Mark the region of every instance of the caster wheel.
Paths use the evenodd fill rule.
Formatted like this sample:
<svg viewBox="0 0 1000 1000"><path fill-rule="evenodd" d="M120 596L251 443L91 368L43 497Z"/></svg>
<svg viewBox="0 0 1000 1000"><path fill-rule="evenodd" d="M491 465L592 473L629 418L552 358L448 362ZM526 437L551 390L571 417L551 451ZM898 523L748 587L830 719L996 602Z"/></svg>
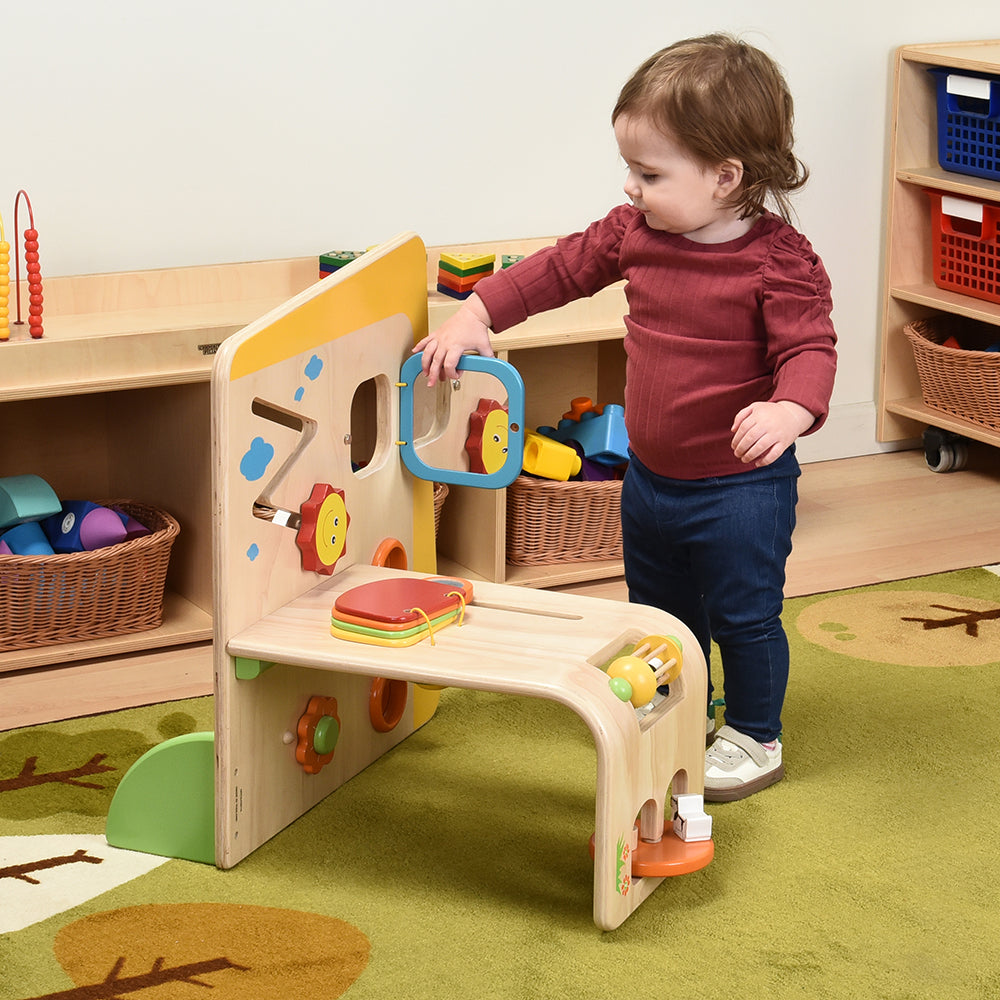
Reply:
<svg viewBox="0 0 1000 1000"><path fill-rule="evenodd" d="M945 473L953 470L955 457L952 447L948 444L941 444L936 450L926 453L925 458L928 468L932 471L938 473Z"/></svg>
<svg viewBox="0 0 1000 1000"><path fill-rule="evenodd" d="M968 444L966 440L954 434L929 427L923 434L923 445L926 464L931 471L938 473L957 471L965 467L968 457Z"/></svg>

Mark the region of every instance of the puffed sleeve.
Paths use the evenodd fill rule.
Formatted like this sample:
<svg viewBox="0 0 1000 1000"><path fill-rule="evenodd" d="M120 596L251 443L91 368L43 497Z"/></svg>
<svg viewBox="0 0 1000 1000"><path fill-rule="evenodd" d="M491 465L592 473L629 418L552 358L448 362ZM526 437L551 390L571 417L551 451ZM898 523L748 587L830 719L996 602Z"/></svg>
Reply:
<svg viewBox="0 0 1000 1000"><path fill-rule="evenodd" d="M822 262L806 238L790 229L775 240L764 269L762 310L767 337L768 359L775 378L771 401L785 400L797 403L811 412L817 418L807 433L815 432L826 421L836 373L836 335L831 316L833 306L830 280Z"/></svg>

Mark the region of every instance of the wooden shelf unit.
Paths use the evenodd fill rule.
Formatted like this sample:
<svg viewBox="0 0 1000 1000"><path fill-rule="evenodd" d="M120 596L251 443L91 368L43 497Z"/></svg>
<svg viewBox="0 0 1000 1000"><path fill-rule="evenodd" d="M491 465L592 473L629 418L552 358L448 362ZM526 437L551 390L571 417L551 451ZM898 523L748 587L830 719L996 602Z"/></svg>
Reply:
<svg viewBox="0 0 1000 1000"><path fill-rule="evenodd" d="M575 397L586 396L598 404L624 404L625 364L623 317L627 311L623 282L587 298L531 318L514 329L493 337L493 347L498 357L510 362L519 372L525 384L526 427L555 426ZM506 561L506 490L488 491L452 485L443 510L437 543L440 570L473 579L535 587L551 587L622 576L623 561L571 562L539 566L516 566ZM429 296L429 324L432 331L458 308L459 303L434 291ZM526 253L552 242L548 240L504 246L502 253ZM471 245L470 252L497 250L494 244ZM436 268L436 248L428 252L429 266Z"/></svg>
<svg viewBox="0 0 1000 1000"><path fill-rule="evenodd" d="M158 629L105 639L0 652L0 677L12 684L14 675L52 669L89 662L121 676L122 668L135 658L136 687L116 707L142 703L147 694L163 687L163 679L137 676L150 671L149 656L163 652L166 661L182 663L178 675L193 695L210 692L212 638L210 375L215 349L224 339L315 280L315 263L304 259L45 279L44 338L32 342L24 325L15 325L16 298L11 292L11 339L0 346L0 411L7 430L0 444L0 475L34 473L46 479L61 498L136 499L167 509L179 522L182 530L172 549L162 625ZM21 679L36 685L37 675ZM25 288L21 302L26 317Z"/></svg>
<svg viewBox="0 0 1000 1000"><path fill-rule="evenodd" d="M885 246L877 433L880 442L916 439L928 425L993 445L1000 445L1000 432L927 406L923 400L912 350L902 330L908 322L944 313L1000 326L1000 305L941 289L933 283L931 252L931 210L926 188L969 198L1000 202L1000 182L943 170L938 163L937 143L936 84L928 69L935 65L976 74L1000 74L1000 40L903 46L896 51L888 168L888 210Z"/></svg>
<svg viewBox="0 0 1000 1000"><path fill-rule="evenodd" d="M182 530L172 550L162 626L154 630L105 640L0 652L0 684L21 675L37 689L41 671L50 670L54 680L68 664L113 672L119 689L131 658L147 675L157 661L177 662L180 689L192 695L210 692L212 621L210 378L215 350L223 340L318 280L317 257L45 279L44 338L31 342L25 325L14 326L15 289L11 288L11 340L0 345L0 412L7 430L0 444L0 475L38 474L63 498L134 499L164 507L179 521ZM574 396L587 395L600 402L624 402L624 293L620 286L533 320L494 340L497 353L517 366L525 379L529 426L556 422ZM521 572L505 564L505 492L452 488L442 517L441 566L477 579L540 586L621 575L620 561ZM428 249L428 308L432 330L461 306L459 302L435 291L438 253L445 249L527 254L553 241L537 239ZM162 683L136 678L134 692L122 691L119 707L144 703L144 691L158 690ZM81 714L61 705L49 718ZM26 318L25 285L21 303Z"/></svg>

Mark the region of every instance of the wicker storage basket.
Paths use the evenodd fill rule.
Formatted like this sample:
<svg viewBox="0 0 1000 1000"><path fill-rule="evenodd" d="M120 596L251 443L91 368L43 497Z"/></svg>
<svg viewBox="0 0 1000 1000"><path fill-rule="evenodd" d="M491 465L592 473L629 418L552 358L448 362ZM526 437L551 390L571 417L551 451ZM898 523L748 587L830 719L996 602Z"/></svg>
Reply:
<svg viewBox="0 0 1000 1000"><path fill-rule="evenodd" d="M171 546L179 531L178 521L158 508L131 500L103 501L103 505L117 507L151 530L149 534L93 551L39 556L0 555L0 652L100 638L151 629L161 625L164 586Z"/></svg>
<svg viewBox="0 0 1000 1000"><path fill-rule="evenodd" d="M534 478L521 475L507 489L507 561L517 565L546 565L576 562L621 559L622 543L620 517L622 484L620 480L565 482Z"/></svg>
<svg viewBox="0 0 1000 1000"><path fill-rule="evenodd" d="M984 348L1000 341L1000 331L997 327L951 316L942 315L912 322L904 326L904 333L911 343L917 368L923 399L927 406L968 420L994 430L1000 430L1000 354L978 349L959 349L942 345L952 335L964 346Z"/></svg>

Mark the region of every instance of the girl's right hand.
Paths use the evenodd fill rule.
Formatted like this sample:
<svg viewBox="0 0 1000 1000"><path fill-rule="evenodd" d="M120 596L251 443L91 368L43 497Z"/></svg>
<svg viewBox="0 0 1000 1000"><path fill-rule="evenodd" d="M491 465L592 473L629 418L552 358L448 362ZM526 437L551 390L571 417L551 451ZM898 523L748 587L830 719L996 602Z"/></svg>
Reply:
<svg viewBox="0 0 1000 1000"><path fill-rule="evenodd" d="M460 378L456 367L462 355L468 351L473 351L485 357L494 357L490 341L491 320L485 305L474 292L463 304L459 311L446 321L433 333L422 339L413 349L413 353L423 352L422 370L427 379L427 386L432 387L443 377L453 380Z"/></svg>

